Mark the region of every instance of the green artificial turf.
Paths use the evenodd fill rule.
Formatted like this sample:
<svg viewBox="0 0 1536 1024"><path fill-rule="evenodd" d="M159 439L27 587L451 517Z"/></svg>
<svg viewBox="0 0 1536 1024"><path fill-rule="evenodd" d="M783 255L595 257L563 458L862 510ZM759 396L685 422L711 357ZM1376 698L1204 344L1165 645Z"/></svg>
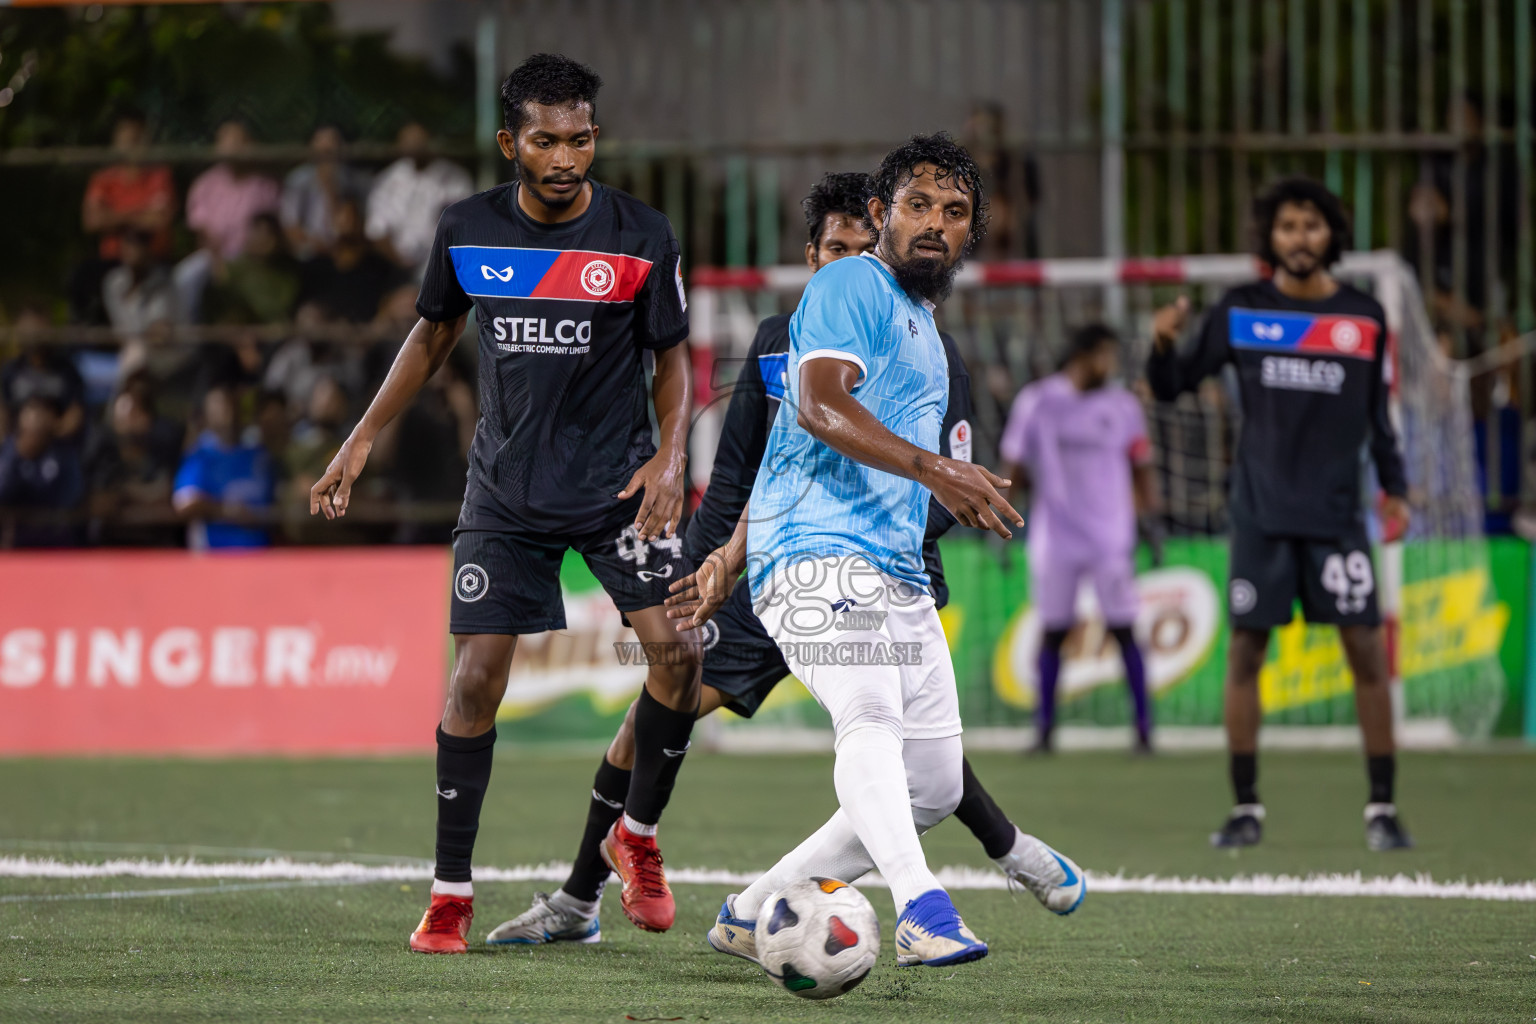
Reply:
<svg viewBox="0 0 1536 1024"><path fill-rule="evenodd" d="M867 889L885 928L886 955L864 986L829 1004L800 1001L775 987L751 965L712 953L702 942L725 888L678 886L678 927L662 937L634 931L607 896L602 944L414 957L404 945L426 902L425 882L254 888L198 880L0 878L0 1021L71 1020L502 1021L668 1019L726 1021L820 1020L1285 1021L1530 1021L1536 1018L1536 904L1427 899L1091 894L1078 914L1058 920L1025 896L993 891L956 891L965 920L993 946L988 960L951 969L894 969L889 944L893 912L886 889ZM982 753L975 769L1013 818L1095 871L1210 877L1257 873L1430 873L1438 880L1536 879L1536 755L1405 755L1400 768L1399 803L1420 847L1390 856L1366 853L1360 816L1366 782L1358 756L1276 752L1262 761L1260 786L1269 810L1265 844L1237 855L1205 844L1229 801L1220 757L1081 754L1041 760ZM429 858L434 805L426 760L356 761L0 761L0 854L92 861L118 856L248 860L279 851L300 859ZM660 834L669 867L764 868L832 811L828 757L732 757L691 754ZM499 751L476 856L485 865L509 866L570 859L584 816L594 760ZM538 884L479 884L474 937L525 908ZM965 828L949 821L925 839L932 865L988 866ZM108 899L39 898L189 888L190 894Z"/></svg>

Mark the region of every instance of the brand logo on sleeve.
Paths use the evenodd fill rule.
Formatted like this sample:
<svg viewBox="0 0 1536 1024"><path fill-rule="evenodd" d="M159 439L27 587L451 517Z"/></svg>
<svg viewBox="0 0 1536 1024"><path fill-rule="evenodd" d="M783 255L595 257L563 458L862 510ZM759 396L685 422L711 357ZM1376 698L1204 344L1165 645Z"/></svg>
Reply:
<svg viewBox="0 0 1536 1024"><path fill-rule="evenodd" d="M971 427L967 420L961 419L954 424L949 433L949 457L958 461L972 462L972 434Z"/></svg>
<svg viewBox="0 0 1536 1024"><path fill-rule="evenodd" d="M484 279L489 280L498 280L504 283L510 282L514 274L514 270L511 266L506 267L499 271L487 265L481 264L481 271Z"/></svg>

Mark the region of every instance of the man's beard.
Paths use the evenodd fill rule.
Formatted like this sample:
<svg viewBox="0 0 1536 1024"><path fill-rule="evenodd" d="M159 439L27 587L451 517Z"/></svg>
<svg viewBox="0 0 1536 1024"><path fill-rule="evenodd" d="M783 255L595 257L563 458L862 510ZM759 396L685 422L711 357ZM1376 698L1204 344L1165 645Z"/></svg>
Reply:
<svg viewBox="0 0 1536 1024"><path fill-rule="evenodd" d="M1312 258L1305 268L1300 270L1293 269L1290 260L1284 259L1280 261L1283 268L1289 275L1300 280L1306 280L1323 269L1323 260L1307 250L1304 255Z"/></svg>
<svg viewBox="0 0 1536 1024"><path fill-rule="evenodd" d="M916 255L912 250L917 242L923 240L941 240L931 234L914 236L907 241L904 252L898 253L889 251L895 248L894 244L887 244L877 250L890 268L898 284L904 291L921 296L931 302L939 302L948 298L952 291L954 279L963 262L963 257L946 266L942 261ZM893 242L888 234L881 237L882 242Z"/></svg>
<svg viewBox="0 0 1536 1024"><path fill-rule="evenodd" d="M536 179L530 170L519 161L516 165L520 181L526 192L547 208L558 211L568 209L582 193L580 185L586 182L586 174L576 177L558 177L546 179ZM535 186L541 184L566 183L574 180L579 186L571 190L567 197L558 197L552 198L539 191Z"/></svg>

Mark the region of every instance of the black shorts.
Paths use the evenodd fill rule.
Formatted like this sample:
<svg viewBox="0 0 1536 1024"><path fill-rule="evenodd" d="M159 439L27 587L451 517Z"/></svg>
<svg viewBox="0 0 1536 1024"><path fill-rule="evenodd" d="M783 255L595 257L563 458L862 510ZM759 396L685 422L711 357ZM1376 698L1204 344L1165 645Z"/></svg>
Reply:
<svg viewBox="0 0 1536 1024"><path fill-rule="evenodd" d="M723 705L743 717L750 718L777 684L790 674L780 649L770 636L754 612L750 589L744 579L737 583L730 597L705 626L705 647L702 684L717 689L728 698Z"/></svg>
<svg viewBox="0 0 1536 1024"><path fill-rule="evenodd" d="M527 532L477 513L470 528L462 525L455 530L450 632L456 634L526 634L566 628L559 569L568 548L579 553L622 614L663 604L670 584L693 570L682 553L681 536L646 542L639 540L632 524L642 496L638 495L619 509L610 524L585 534L561 535Z"/></svg>
<svg viewBox="0 0 1536 1024"><path fill-rule="evenodd" d="M1232 627L1263 630L1283 626L1292 621L1294 603L1299 599L1305 621L1317 624L1377 626L1381 623L1370 540L1363 524L1342 537L1326 539L1268 536L1252 526L1234 523L1230 548L1228 607Z"/></svg>

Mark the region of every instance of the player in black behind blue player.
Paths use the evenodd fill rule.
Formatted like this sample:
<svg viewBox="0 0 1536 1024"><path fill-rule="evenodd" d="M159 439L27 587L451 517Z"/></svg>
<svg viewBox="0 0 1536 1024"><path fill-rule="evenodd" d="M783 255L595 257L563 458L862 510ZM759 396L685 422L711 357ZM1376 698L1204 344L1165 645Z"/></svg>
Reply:
<svg viewBox="0 0 1536 1024"><path fill-rule="evenodd" d="M697 634L679 639L662 606L670 583L691 571L675 531L681 513L691 376L678 244L666 219L637 200L588 178L598 132L594 102L602 81L590 69L561 55L537 54L524 61L501 86L505 125L496 138L504 155L516 164L517 179L450 206L441 217L418 302L420 316L369 410L311 493L311 512L343 515L374 438L443 363L475 309L480 345L480 417L469 458L468 484L454 543L455 567L450 625L457 653L438 734L436 867L430 906L409 944L415 952L462 954L472 915L471 855L492 763L495 717L505 691L517 635L565 628L558 570L567 547L578 551L645 644L668 644L674 656L651 666L635 711L635 756L623 815L602 839L603 854L624 881L623 910L643 929L665 931L676 914L654 835L689 740L699 701ZM653 444L642 355L654 355L652 395L662 442Z"/></svg>
<svg viewBox="0 0 1536 1024"><path fill-rule="evenodd" d="M762 320L733 389L706 492L685 533L684 552L694 565L727 543L748 501L782 397L789 350L789 313ZM599 905L608 870L598 854L598 842L622 811L634 754L633 713L621 727L595 777L586 826L570 876L553 895L537 893L529 910L493 930L486 941L496 945L600 941ZM704 627L706 634L700 718L723 706L750 718L789 670L782 654L753 611L749 588L740 584ZM1002 872L1032 892L1047 908L1062 914L1076 908L1084 889L1081 873L1070 860L1057 861L1047 845L1017 828L983 789L966 762L961 802L955 814L975 835ZM808 234L804 258L813 271L846 256L858 256L875 244L866 206L874 185L866 173L828 173L803 202ZM971 460L971 398L968 372L951 336L941 333L949 365L950 393L940 438L942 456ZM937 541L956 521L940 503L930 500L923 555L938 608L949 600Z"/></svg>
<svg viewBox="0 0 1536 1024"><path fill-rule="evenodd" d="M1244 419L1232 481L1229 609L1231 625L1224 712L1236 805L1211 842L1217 846L1246 846L1260 842L1264 809L1256 793L1256 748L1261 717L1258 684L1271 630L1289 622L1297 599L1308 622L1335 624L1353 676L1357 712L1367 757L1370 795L1365 811L1367 845L1373 852L1411 846L1394 806L1395 753L1386 651L1362 501L1361 455L1367 447L1385 498L1381 508L1386 537L1403 534L1410 518L1403 462L1388 414L1388 394L1383 370L1388 331L1380 303L1328 273L1348 243L1348 225L1339 199L1317 182L1292 178L1279 183L1256 202L1259 256L1274 268L1273 278L1233 288L1206 316L1190 350L1175 351L1189 308L1184 298L1157 312L1147 375L1156 398L1169 402L1231 362L1237 370Z"/></svg>

